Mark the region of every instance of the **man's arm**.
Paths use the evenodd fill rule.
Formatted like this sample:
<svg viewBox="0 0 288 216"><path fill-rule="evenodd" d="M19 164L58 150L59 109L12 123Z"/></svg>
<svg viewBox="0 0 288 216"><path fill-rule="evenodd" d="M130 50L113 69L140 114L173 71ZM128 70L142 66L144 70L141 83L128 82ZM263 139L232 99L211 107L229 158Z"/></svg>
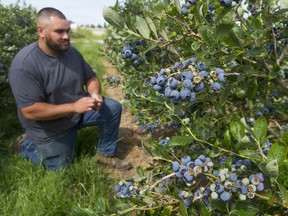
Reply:
<svg viewBox="0 0 288 216"><path fill-rule="evenodd" d="M84 97L73 103L61 104L58 105L41 102L37 102L30 106L22 108L21 111L25 119L30 120L44 120L42 121L48 120L52 120L68 116L75 113L82 113L93 110L95 106L96 101L94 98L90 97Z"/></svg>
<svg viewBox="0 0 288 216"><path fill-rule="evenodd" d="M90 96L96 100L95 104L94 109L99 110L101 109L103 103L103 99L101 93L101 85L100 81L97 77L93 77L87 82L86 87L88 92Z"/></svg>

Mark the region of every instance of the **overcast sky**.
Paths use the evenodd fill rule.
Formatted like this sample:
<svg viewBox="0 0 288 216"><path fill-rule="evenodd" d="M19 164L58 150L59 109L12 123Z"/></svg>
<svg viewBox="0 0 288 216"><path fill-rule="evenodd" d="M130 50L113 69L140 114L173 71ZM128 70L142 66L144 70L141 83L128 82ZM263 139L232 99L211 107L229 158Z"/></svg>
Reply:
<svg viewBox="0 0 288 216"><path fill-rule="evenodd" d="M102 15L102 11L104 6L114 6L117 0L20 0L20 6L23 6L24 2L28 5L31 5L37 9L37 11L44 7L53 7L58 9L64 13L67 19L68 19L79 25L83 24L86 25L86 24L103 25L105 21ZM15 4L17 3L17 0L0 0L0 3L4 5ZM123 2L122 0L118 2Z"/></svg>

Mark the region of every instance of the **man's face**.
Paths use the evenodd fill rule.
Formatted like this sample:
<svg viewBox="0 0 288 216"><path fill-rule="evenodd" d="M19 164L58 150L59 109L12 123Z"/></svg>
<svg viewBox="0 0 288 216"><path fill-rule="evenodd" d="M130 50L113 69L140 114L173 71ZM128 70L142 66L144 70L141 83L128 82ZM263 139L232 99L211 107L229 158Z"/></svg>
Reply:
<svg viewBox="0 0 288 216"><path fill-rule="evenodd" d="M45 40L47 47L52 50L59 53L60 52L66 51L69 47L70 43L70 34L69 36L70 27L69 22L66 20L60 19L56 17L52 17L51 20L51 24L45 28Z"/></svg>

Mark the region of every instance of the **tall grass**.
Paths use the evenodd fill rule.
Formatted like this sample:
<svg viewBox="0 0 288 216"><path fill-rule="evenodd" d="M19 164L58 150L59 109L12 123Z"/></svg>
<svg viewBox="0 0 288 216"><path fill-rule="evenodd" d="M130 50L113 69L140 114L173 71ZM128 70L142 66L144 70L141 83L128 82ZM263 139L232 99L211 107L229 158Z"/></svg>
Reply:
<svg viewBox="0 0 288 216"><path fill-rule="evenodd" d="M93 154L95 145L98 141L97 128L87 128L79 132L77 143L77 149L74 162L70 167L65 170L57 172L52 172L45 170L40 166L36 166L25 160L19 155L11 153L10 146L22 132L17 116L16 107L11 107L6 110L1 110L0 133L0 216L13 216L64 215L108 215L113 205L113 189L114 179L105 172L105 168L98 164ZM86 60L97 73L100 79L104 72L104 68L101 64L100 58L101 56L101 46L89 36L89 38L81 38L73 39L73 45L80 50Z"/></svg>

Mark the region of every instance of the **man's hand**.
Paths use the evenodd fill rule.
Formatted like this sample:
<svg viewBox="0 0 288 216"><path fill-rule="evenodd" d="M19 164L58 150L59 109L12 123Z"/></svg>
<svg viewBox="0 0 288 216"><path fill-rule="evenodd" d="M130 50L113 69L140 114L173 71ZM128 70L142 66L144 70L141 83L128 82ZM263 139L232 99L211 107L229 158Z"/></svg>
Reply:
<svg viewBox="0 0 288 216"><path fill-rule="evenodd" d="M90 111L94 109L95 109L97 102L97 100L95 98L91 97L83 97L76 101L73 105L76 113L82 113Z"/></svg>
<svg viewBox="0 0 288 216"><path fill-rule="evenodd" d="M94 109L99 111L102 107L103 103L103 98L101 94L100 94L95 93L90 96L95 99L95 104L93 108L94 108Z"/></svg>

